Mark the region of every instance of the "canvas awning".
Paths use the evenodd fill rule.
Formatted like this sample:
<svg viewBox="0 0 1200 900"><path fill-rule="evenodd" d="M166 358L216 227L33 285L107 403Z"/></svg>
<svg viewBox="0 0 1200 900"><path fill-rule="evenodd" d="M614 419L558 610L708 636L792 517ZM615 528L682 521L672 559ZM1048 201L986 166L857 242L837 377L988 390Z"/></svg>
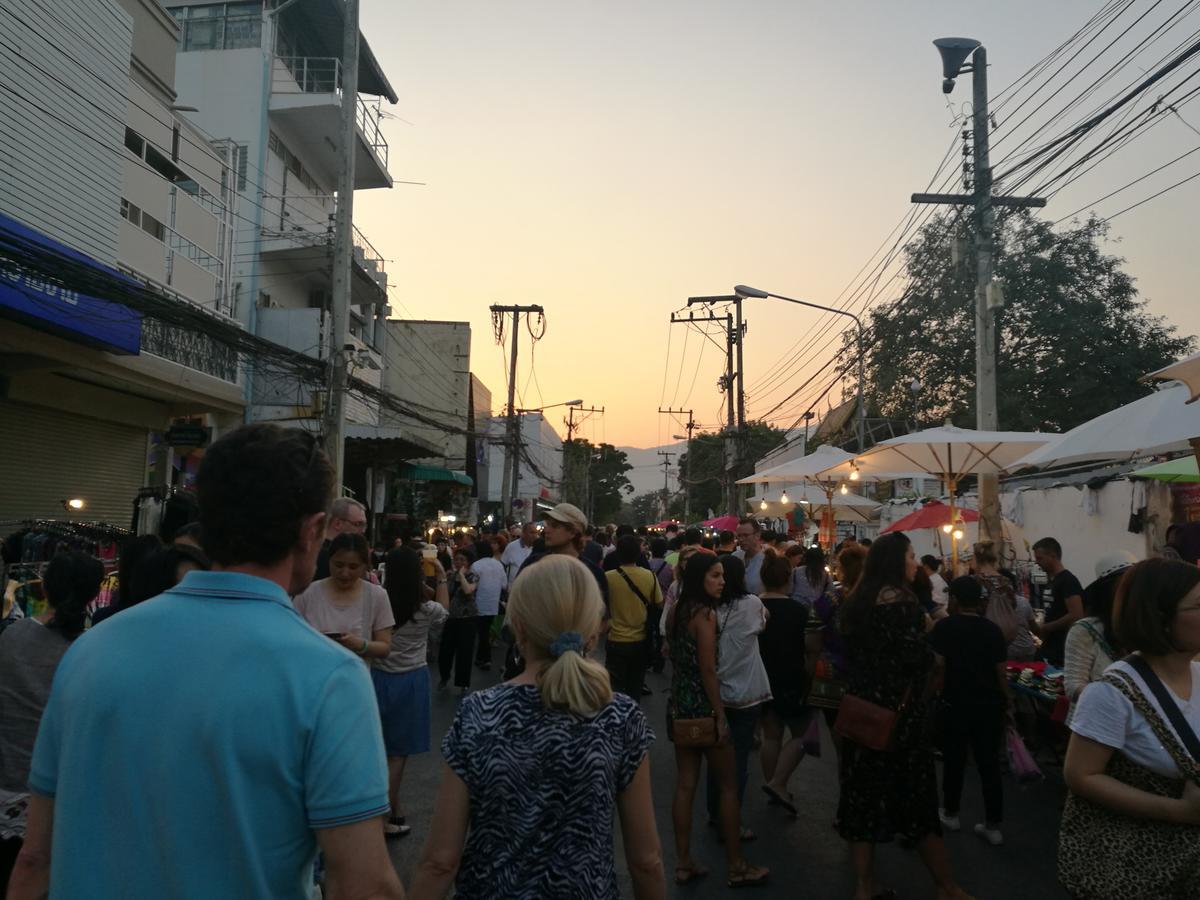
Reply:
<svg viewBox="0 0 1200 900"><path fill-rule="evenodd" d="M469 487L473 485L473 480L463 473L437 466L412 464L405 464L400 466L397 473L398 477L404 480L433 482L442 481L448 481Z"/></svg>

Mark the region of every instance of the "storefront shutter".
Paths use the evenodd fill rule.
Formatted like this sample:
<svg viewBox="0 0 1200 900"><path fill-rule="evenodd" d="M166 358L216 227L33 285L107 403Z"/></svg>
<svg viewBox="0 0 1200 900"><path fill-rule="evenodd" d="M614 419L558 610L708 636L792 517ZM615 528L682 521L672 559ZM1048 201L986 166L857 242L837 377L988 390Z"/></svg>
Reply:
<svg viewBox="0 0 1200 900"><path fill-rule="evenodd" d="M146 466L147 434L145 430L41 407L0 400L0 521L30 518L68 518L102 522L129 527L133 500L143 482ZM85 499L87 508L78 513L65 511L62 501L74 497Z"/></svg>

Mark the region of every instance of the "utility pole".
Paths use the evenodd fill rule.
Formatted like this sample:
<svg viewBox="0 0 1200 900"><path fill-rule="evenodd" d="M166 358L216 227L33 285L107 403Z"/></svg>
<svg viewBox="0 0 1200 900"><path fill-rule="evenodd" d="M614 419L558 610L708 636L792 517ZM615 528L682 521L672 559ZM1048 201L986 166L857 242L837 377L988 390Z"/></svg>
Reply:
<svg viewBox="0 0 1200 900"><path fill-rule="evenodd" d="M494 319L499 321L498 334L502 344L503 317L507 314L512 314L511 352L508 385L507 414L505 444L506 450L505 466L503 470L501 497L501 522L506 525L512 510L513 491L519 490L519 420L515 408L515 397L520 316L524 313L544 314L544 309L537 305L491 305L490 310Z"/></svg>
<svg viewBox="0 0 1200 900"><path fill-rule="evenodd" d="M675 455L673 452L665 451L658 451L657 455L664 458L662 463L664 470L663 509L663 518L666 519L668 515L669 497L669 470L671 457Z"/></svg>
<svg viewBox="0 0 1200 900"><path fill-rule="evenodd" d="M568 418L563 422L567 427L567 434L566 445L571 443L575 429L580 426L593 414L604 414L605 408L570 406L568 410ZM587 449L583 475L583 482L578 495L584 499L580 506L586 509L588 496L590 492L590 473L591 449ZM573 471L569 477L566 468L566 461L568 457L564 456L564 483L568 483L575 477ZM578 423L574 422L574 414L577 410L585 414Z"/></svg>
<svg viewBox="0 0 1200 900"><path fill-rule="evenodd" d="M337 196L333 255L329 333L329 390L323 425L324 449L332 464L335 475L335 496L341 497L344 471L345 409L349 377L347 352L352 278L353 205L357 135L356 117L359 43L359 0L345 0L343 43L341 66L341 101L339 130Z"/></svg>
<svg viewBox="0 0 1200 900"><path fill-rule="evenodd" d="M737 315L727 312L723 318L710 312L707 318L695 321L724 321L726 333L726 372L721 385L726 394L727 422L725 433L725 466L723 474L723 489L727 514L739 516L740 510L736 474L741 464L745 443L744 370L742 366L742 338L745 328L741 312L741 297L735 294L729 295L688 297L688 307L698 304L711 306L717 304L733 304ZM690 312L687 319L672 317L672 321L694 321Z"/></svg>
<svg viewBox="0 0 1200 900"><path fill-rule="evenodd" d="M691 441L693 431L696 426L693 415L693 410L674 409L670 408L664 410L660 407L657 412L661 415L665 414L682 416L685 412L688 418L685 426L687 433L686 437L687 443L686 456L689 461L689 469L692 462L691 452L692 448ZM684 470L681 463L679 472L680 486L684 496L684 518L685 526L690 520L690 492L688 483L684 476ZM674 436L677 440L679 436Z"/></svg>
<svg viewBox="0 0 1200 900"><path fill-rule="evenodd" d="M953 89L956 76L970 70L972 76L973 98L973 118L970 136L973 142L973 191L969 194L912 194L912 202L972 207L976 272L975 302L976 342L976 392L977 430L995 430L999 427L996 394L996 327L994 310L1003 306L1002 293L992 281L993 265L995 207L1045 207L1045 198L993 195L989 150L989 124L986 49L974 39L946 38L933 41L943 58L943 92L949 94ZM1002 541L997 474L981 474L979 479L980 540ZM972 63L964 65L969 55Z"/></svg>

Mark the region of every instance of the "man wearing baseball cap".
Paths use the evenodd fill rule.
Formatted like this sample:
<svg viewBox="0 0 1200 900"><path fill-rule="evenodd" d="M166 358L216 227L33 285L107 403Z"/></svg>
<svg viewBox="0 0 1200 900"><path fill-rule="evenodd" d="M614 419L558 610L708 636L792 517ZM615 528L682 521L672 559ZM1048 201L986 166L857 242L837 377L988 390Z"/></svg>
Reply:
<svg viewBox="0 0 1200 900"><path fill-rule="evenodd" d="M592 572L600 588L607 609L609 599L607 579L603 571L593 563L581 555L588 523L585 514L575 505L563 502L557 505L546 513L543 519L544 526L543 537L546 549L531 555L522 566L520 572L549 554L563 554L579 560Z"/></svg>

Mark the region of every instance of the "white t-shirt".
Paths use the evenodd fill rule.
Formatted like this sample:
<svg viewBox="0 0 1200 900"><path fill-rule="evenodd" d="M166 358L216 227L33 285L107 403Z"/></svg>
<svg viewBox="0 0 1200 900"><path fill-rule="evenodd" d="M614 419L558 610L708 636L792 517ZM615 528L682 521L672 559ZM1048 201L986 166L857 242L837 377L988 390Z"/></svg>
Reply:
<svg viewBox="0 0 1200 900"><path fill-rule="evenodd" d="M493 616L498 614L501 593L507 587L507 578L503 564L492 557L478 560L471 565L470 571L476 575L478 580L474 598L479 616Z"/></svg>
<svg viewBox="0 0 1200 900"><path fill-rule="evenodd" d="M342 605L334 602L331 578L313 582L304 592L293 597L293 605L303 618L318 631L324 634L342 633L370 641L373 632L394 626L395 622L387 593L383 588L365 581L361 582L361 591L352 603Z"/></svg>
<svg viewBox="0 0 1200 900"><path fill-rule="evenodd" d="M767 616L765 607L759 597L753 594L746 594L716 609L719 646L717 672L722 700L726 705L736 708L753 706L771 699L770 682L759 650L758 635L765 630Z"/></svg>
<svg viewBox="0 0 1200 900"><path fill-rule="evenodd" d="M940 610L945 611L948 607L949 594L948 593L948 584L939 572L935 572L929 576L932 584L932 599L934 603Z"/></svg>
<svg viewBox="0 0 1200 900"><path fill-rule="evenodd" d="M1085 688L1076 707L1070 727L1073 732L1109 747L1120 750L1127 758L1165 777L1178 778L1182 776L1173 759L1154 734L1150 726L1124 694L1104 681L1096 681ZM1171 694L1192 729L1200 735L1200 663L1193 662L1191 666L1192 676L1192 691L1190 700L1186 702ZM1131 675L1143 694L1160 714L1168 727L1174 730L1153 693L1132 667L1123 661L1117 661L1106 671L1120 671Z"/></svg>
<svg viewBox="0 0 1200 900"><path fill-rule="evenodd" d="M448 611L436 601L426 600L417 610L412 619L393 631L389 655L385 658L373 660L373 666L381 671L393 673L403 673L417 670L427 664L427 645L430 628L445 621L448 617Z"/></svg>
<svg viewBox="0 0 1200 900"><path fill-rule="evenodd" d="M507 544L502 554L500 561L507 574L508 585L511 589L512 583L521 567L532 552L532 546L527 547L518 539Z"/></svg>

